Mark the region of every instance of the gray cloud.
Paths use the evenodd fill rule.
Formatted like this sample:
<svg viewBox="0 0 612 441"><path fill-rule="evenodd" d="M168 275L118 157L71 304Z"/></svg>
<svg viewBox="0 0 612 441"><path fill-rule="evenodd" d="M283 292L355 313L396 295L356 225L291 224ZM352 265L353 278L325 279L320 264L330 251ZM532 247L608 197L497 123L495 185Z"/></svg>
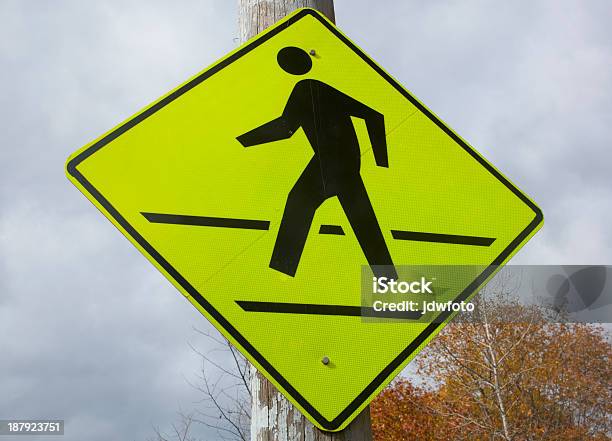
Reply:
<svg viewBox="0 0 612 441"><path fill-rule="evenodd" d="M179 9L166 2L99 3L0 2L2 78L2 148L0 152L0 266L3 278L0 284L0 330L3 354L0 369L0 414L6 417L36 418L53 417L67 419L65 439L144 439L153 434L152 425L168 426L180 405L189 408L200 396L185 382L199 367L198 357L188 348L187 339L196 339L192 327L207 328L207 322L167 282L66 180L62 166L69 153L114 125L233 48L233 7L224 3L182 2Z"/></svg>
<svg viewBox="0 0 612 441"><path fill-rule="evenodd" d="M398 2L392 6L393 18L383 8L367 8L367 1L351 2L351 10L368 10L367 14L355 14L345 23L339 7L340 25L409 89L537 201L545 212L545 227L534 241L514 259L513 263L608 263L611 257L612 239L608 226L612 223L611 197L612 185L608 169L612 159L609 130L612 125L612 103L609 98L612 87L612 55L608 22L612 13L606 1L470 2Z"/></svg>
<svg viewBox="0 0 612 441"><path fill-rule="evenodd" d="M3 90L0 96L0 343L0 415L20 417L56 417L68 420L66 440L146 439L153 424L166 425L179 407L190 408L198 396L186 383L200 365L185 341L196 338L191 326L206 327L204 318L68 183L62 171L66 156L235 47L236 30L234 1L188 1L177 3L159 1L107 2L3 0L0 4L0 78ZM611 161L609 128L612 124L612 59L609 5L605 1L471 2L385 2L385 10L363 0L337 0L338 25L449 124L543 206L546 226L513 263L546 263L609 264L612 259L611 215L612 183L608 169Z"/></svg>

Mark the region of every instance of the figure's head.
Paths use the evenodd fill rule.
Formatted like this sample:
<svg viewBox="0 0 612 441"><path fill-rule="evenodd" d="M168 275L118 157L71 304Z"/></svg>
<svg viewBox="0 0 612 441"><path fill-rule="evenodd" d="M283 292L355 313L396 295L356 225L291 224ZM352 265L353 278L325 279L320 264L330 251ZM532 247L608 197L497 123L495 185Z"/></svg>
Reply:
<svg viewBox="0 0 612 441"><path fill-rule="evenodd" d="M297 47L285 47L278 52L277 57L278 63L283 70L293 75L302 75L308 73L312 67L312 60L307 52Z"/></svg>

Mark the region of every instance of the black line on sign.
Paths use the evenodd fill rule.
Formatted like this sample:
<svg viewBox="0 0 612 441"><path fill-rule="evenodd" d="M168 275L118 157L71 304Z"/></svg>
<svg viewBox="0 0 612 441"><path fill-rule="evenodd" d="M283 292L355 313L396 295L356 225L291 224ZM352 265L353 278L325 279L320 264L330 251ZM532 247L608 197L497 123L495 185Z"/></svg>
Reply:
<svg viewBox="0 0 612 441"><path fill-rule="evenodd" d="M334 225L322 224L320 227L319 234L338 235L345 235L345 234L342 227L338 225Z"/></svg>
<svg viewBox="0 0 612 441"><path fill-rule="evenodd" d="M267 302L252 301L235 301L245 312L259 312L289 314L322 315L344 316L382 318L391 318L415 320L419 319L423 316L420 311L376 311L371 307L336 305L306 304L298 303Z"/></svg>
<svg viewBox="0 0 612 441"><path fill-rule="evenodd" d="M141 213L150 223L157 223L183 225L216 227L227 228L262 230L268 230L270 225L270 221L244 219L213 217L185 215L152 213L143 212Z"/></svg>
<svg viewBox="0 0 612 441"><path fill-rule="evenodd" d="M406 231L398 230L391 230L392 237L397 240L402 240L428 242L446 243L455 244L479 246L490 246L495 240L495 238L482 237L476 236L469 236L445 234Z"/></svg>

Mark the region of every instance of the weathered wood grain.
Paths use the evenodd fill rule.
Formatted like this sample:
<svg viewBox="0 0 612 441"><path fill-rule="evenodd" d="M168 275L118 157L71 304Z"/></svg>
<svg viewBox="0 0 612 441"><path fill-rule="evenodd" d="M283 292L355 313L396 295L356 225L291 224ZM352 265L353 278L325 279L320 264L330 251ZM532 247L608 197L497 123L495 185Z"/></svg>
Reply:
<svg viewBox="0 0 612 441"><path fill-rule="evenodd" d="M252 372L251 379L251 389L253 396L251 408L251 441L372 441L372 436L370 422L369 406L342 432L334 433L322 432L315 427L266 379L259 372ZM250 367L254 371L257 369Z"/></svg>
<svg viewBox="0 0 612 441"><path fill-rule="evenodd" d="M335 22L335 18L333 0L239 0L239 25L240 41L244 42L262 31L295 10L302 7L309 7L318 10L331 20Z"/></svg>

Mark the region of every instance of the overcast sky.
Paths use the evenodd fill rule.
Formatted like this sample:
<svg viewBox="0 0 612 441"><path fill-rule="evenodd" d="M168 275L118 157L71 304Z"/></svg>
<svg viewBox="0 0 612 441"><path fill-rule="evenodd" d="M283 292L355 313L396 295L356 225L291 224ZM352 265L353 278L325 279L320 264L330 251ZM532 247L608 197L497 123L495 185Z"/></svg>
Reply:
<svg viewBox="0 0 612 441"><path fill-rule="evenodd" d="M0 418L66 418L66 440L144 439L152 434L152 425L168 426L178 408L191 409L199 396L185 381L193 378L200 364L187 342L204 345L192 328L208 329L206 321L65 178L63 165L69 154L226 53L237 45L237 6L232 0L163 1L0 0L0 357ZM533 198L545 212L545 226L516 257L513 263L612 264L612 151L610 131L612 124L612 12L609 1L396 1L336 0L337 23L350 37Z"/></svg>

